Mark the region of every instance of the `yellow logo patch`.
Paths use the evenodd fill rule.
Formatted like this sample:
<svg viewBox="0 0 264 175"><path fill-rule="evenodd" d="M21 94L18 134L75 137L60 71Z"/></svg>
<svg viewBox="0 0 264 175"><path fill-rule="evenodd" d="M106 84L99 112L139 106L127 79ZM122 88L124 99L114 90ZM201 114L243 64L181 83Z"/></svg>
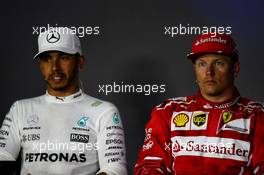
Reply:
<svg viewBox="0 0 264 175"><path fill-rule="evenodd" d="M233 113L229 111L224 111L222 115L222 116L224 123L226 123L230 121L233 115Z"/></svg>
<svg viewBox="0 0 264 175"><path fill-rule="evenodd" d="M173 120L173 124L174 123L176 127L185 127L186 124L189 120L189 116L188 115L184 113L179 113L181 114L176 115Z"/></svg>
<svg viewBox="0 0 264 175"><path fill-rule="evenodd" d="M199 113L195 115L194 115L193 119L193 123L197 126L199 127L203 126L206 122L207 117L206 119L207 114L205 113Z"/></svg>

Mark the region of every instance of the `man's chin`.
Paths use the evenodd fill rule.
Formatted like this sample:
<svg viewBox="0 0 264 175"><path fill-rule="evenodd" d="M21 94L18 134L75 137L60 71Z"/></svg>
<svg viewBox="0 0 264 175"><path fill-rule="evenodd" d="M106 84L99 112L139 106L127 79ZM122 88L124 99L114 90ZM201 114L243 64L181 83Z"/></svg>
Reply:
<svg viewBox="0 0 264 175"><path fill-rule="evenodd" d="M205 93L209 96L215 97L220 95L222 93L218 91L208 91Z"/></svg>
<svg viewBox="0 0 264 175"><path fill-rule="evenodd" d="M220 90L215 89L217 88L209 87L204 87L206 88L202 88L201 91L205 94L209 96L213 96L211 97L216 96L217 96L222 93L218 91Z"/></svg>
<svg viewBox="0 0 264 175"><path fill-rule="evenodd" d="M49 88L55 91L63 91L68 88L67 87L66 85L49 85Z"/></svg>

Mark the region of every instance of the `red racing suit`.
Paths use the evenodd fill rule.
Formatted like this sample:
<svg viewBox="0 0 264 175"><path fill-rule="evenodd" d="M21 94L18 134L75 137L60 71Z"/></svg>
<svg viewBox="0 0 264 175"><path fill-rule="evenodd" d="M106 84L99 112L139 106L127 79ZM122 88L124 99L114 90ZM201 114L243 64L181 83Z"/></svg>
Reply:
<svg viewBox="0 0 264 175"><path fill-rule="evenodd" d="M140 151L138 160L134 170L134 175L156 175L160 174L185 175L197 175L201 174L206 175L237 175L260 174L264 173L264 110L262 104L245 98L241 98L237 89L232 99L221 103L213 103L204 99L199 92L195 95L170 99L153 109L150 120L146 126L145 130L146 134L143 147Z"/></svg>

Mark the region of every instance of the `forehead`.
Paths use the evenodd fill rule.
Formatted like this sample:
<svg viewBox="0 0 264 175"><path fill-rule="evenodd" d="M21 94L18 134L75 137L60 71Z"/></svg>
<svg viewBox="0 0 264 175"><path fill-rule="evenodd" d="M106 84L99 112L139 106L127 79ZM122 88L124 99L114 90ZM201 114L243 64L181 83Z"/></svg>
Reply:
<svg viewBox="0 0 264 175"><path fill-rule="evenodd" d="M205 54L203 55L202 55L198 57L197 57L196 61L199 61L212 62L220 60L222 61L231 62L231 58L228 56L220 54Z"/></svg>

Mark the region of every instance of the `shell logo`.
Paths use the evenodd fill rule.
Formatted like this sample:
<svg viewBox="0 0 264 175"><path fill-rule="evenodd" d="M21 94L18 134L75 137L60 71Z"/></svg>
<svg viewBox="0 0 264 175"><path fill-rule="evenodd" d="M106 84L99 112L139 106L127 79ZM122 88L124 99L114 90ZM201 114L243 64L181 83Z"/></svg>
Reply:
<svg viewBox="0 0 264 175"><path fill-rule="evenodd" d="M176 127L185 127L186 123L190 122L189 121L189 116L188 115L184 113L179 113L181 114L176 115L173 120L174 123Z"/></svg>

